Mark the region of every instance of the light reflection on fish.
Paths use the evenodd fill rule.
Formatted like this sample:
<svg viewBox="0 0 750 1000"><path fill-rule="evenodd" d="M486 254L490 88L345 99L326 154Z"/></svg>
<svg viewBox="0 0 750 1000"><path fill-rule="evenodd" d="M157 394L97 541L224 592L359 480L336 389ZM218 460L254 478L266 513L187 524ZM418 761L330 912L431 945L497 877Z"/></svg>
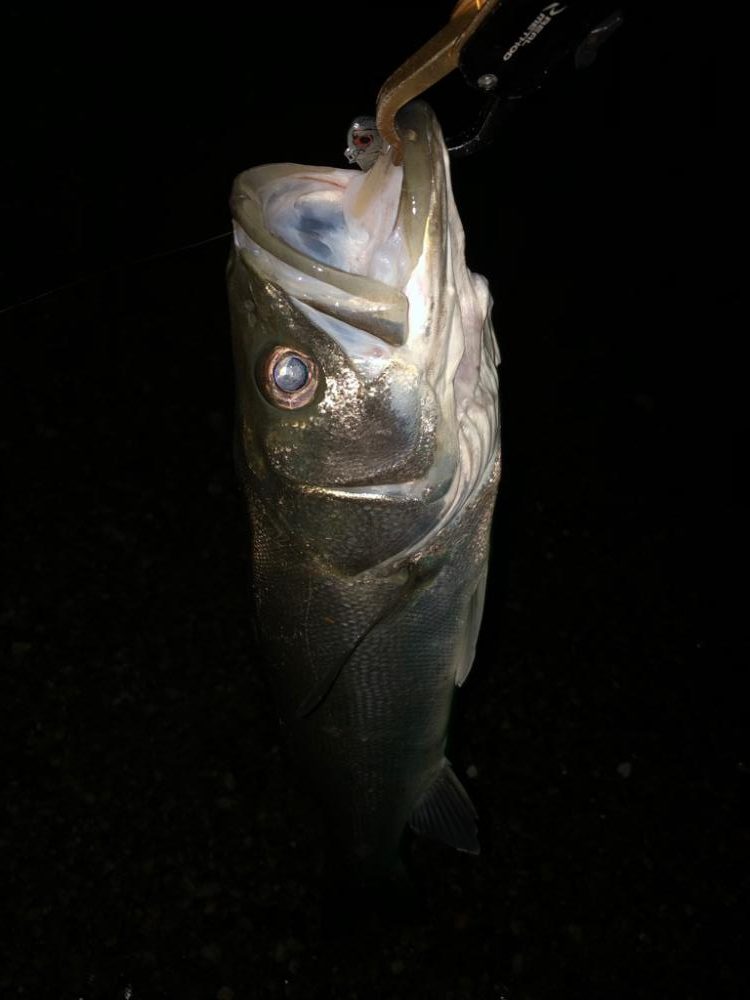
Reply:
<svg viewBox="0 0 750 1000"><path fill-rule="evenodd" d="M394 863L405 826L466 851L478 852L475 811L444 755L453 690L465 680L472 664L484 600L490 525L500 471L496 345L486 281L466 270L462 230L450 188L448 160L440 129L428 105L416 102L400 112L399 127L407 135L402 166L394 166L386 149L368 172L287 164L253 168L236 179L232 198L235 238L229 273L238 409L237 459L250 510L256 612L278 709L310 786L325 813L331 840L340 861L374 873Z"/></svg>

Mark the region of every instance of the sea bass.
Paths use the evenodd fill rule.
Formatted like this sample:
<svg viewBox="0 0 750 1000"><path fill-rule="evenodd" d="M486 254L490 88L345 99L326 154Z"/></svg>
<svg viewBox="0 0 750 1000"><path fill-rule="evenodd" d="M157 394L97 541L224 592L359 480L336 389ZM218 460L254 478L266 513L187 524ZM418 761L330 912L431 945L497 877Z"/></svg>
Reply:
<svg viewBox="0 0 750 1000"><path fill-rule="evenodd" d="M255 610L279 714L313 794L323 808L336 856L344 863L375 873L394 862L406 826L465 851L478 852L475 810L444 755L453 691L467 678L474 656L486 585L490 526L500 472L497 364L499 357L490 317L491 301L485 279L466 270L463 232L451 191L448 157L439 125L429 107L420 101L405 108L397 119L404 142L402 165L394 165L387 148L368 172L291 164L260 166L238 176L233 189L234 244L228 272L237 391L237 462L249 505Z"/></svg>

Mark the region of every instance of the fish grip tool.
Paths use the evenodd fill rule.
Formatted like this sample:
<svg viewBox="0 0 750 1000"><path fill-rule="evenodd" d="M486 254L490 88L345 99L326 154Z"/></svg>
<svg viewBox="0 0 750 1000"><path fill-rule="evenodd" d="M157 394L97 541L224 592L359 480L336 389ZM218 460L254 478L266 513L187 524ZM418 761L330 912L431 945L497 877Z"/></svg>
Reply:
<svg viewBox="0 0 750 1000"><path fill-rule="evenodd" d="M377 127L383 140L391 144L394 163L399 164L402 160L402 138L410 139L408 135L402 137L396 126L396 115L401 108L458 67L462 49L501 0L460 0L453 11L449 23L412 55L385 81L378 94L376 116Z"/></svg>
<svg viewBox="0 0 750 1000"><path fill-rule="evenodd" d="M380 91L377 103L377 123L381 136L392 145L394 162L402 160L401 144L410 137L400 134L396 126L396 116L400 108L457 68L470 90L487 96L477 119L467 130L447 140L447 147L454 157L467 156L487 146L492 140L496 126L515 108L521 99L539 89L562 68L585 69L594 62L599 48L624 22L623 5L619 0L570 0L550 3L545 0L460 0L448 24L415 53L387 79Z"/></svg>

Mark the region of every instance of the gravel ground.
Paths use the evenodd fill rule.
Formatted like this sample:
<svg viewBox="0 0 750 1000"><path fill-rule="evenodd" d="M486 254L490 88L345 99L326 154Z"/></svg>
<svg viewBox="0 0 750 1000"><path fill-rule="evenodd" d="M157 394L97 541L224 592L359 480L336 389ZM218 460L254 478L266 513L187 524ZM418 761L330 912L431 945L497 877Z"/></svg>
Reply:
<svg viewBox="0 0 750 1000"><path fill-rule="evenodd" d="M694 286L683 213L694 180L668 142L642 134L632 160L622 160L631 138L616 122L589 130L587 99L557 128L563 104L533 106L500 153L456 170L457 199L465 217L471 264L489 275L498 300L506 467L495 524L491 581L477 664L456 705L450 754L480 811L483 852L473 859L416 839L409 844L417 889L414 903L337 908L327 889L319 819L281 744L272 704L253 653L245 517L230 458L233 394L223 282L226 242L111 270L3 316L7 417L0 438L4 468L2 759L9 770L0 843L6 923L0 997L61 1000L244 1000L252 998L578 1000L717 1000L747 996L737 959L745 944L743 863L749 847L739 808L748 781L730 631L710 627L714 610L733 612L727 560L740 543L733 524L728 464L731 392L716 392L710 369L711 342L692 350L684 332L691 323L707 335L725 321L711 281ZM175 204L212 182L217 191L237 167L208 160L197 172L176 171ZM182 241L183 221L162 221L161 237ZM659 156L646 167L639 156L654 138ZM137 212L138 188L117 205Z"/></svg>

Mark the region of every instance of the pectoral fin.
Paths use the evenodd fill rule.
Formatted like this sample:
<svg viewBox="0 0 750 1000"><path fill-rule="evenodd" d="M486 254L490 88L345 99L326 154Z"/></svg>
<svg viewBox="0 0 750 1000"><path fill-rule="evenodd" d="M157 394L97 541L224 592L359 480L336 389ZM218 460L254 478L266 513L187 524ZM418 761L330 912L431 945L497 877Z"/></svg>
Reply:
<svg viewBox="0 0 750 1000"><path fill-rule="evenodd" d="M410 827L417 833L424 835L462 851L478 855L480 850L477 832L477 814L465 790L457 778L449 762L445 759L441 770L433 783L419 801L409 821Z"/></svg>
<svg viewBox="0 0 750 1000"><path fill-rule="evenodd" d="M484 606L487 582L487 566L485 566L469 601L459 661L455 681L456 686L460 687L466 679L473 665Z"/></svg>

